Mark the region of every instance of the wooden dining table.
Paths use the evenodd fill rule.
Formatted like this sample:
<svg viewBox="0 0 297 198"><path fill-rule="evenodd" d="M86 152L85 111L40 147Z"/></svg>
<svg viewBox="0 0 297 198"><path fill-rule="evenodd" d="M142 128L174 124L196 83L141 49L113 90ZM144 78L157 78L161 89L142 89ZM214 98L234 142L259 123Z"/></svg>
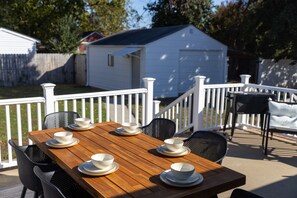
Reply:
<svg viewBox="0 0 297 198"><path fill-rule="evenodd" d="M210 197L217 194L240 186L245 184L246 177L242 174L191 153L180 157L171 157L165 156L157 152L156 148L164 143L162 141L142 133L132 136L123 136L116 133L115 130L122 125L114 122L96 123L94 128L83 131L73 131L68 128L58 128L29 132L29 138L44 152L51 158L75 180L79 184L94 197L139 197L143 198L150 197L156 198L161 197ZM160 178L160 174L166 170L170 169L170 165L176 162L185 162L190 163L195 166L195 170L202 175L204 179L200 184L190 187L174 187L163 182ZM119 165L119 169L110 174L102 176L91 176L81 173L78 169L79 166L90 159L92 155L97 153L108 153L113 155L115 162ZM55 132L60 131L72 131L75 138L79 139L79 143L73 146L66 148L51 148L46 143L49 139L53 138Z"/></svg>

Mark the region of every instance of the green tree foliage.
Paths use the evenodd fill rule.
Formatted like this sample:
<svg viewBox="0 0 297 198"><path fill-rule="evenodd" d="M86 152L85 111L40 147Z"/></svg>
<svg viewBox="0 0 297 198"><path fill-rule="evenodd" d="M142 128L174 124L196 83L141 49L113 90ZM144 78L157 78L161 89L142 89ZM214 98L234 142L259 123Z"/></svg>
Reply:
<svg viewBox="0 0 297 198"><path fill-rule="evenodd" d="M198 28L199 28L207 32L209 24L209 18L211 11L211 0L159 0L152 3L148 4L146 9L151 13L152 17L152 26L154 27L167 26L185 24L192 24Z"/></svg>
<svg viewBox="0 0 297 198"><path fill-rule="evenodd" d="M48 43L49 47L51 50L51 52L60 53L71 52L75 52L76 49L78 45L78 41L80 40L80 32L78 28L77 27L77 23L74 17L70 15L71 16L65 16L57 21L56 25L54 27L54 33L52 37L50 39Z"/></svg>
<svg viewBox="0 0 297 198"><path fill-rule="evenodd" d="M212 25L210 33L213 36L230 47L237 50L248 52L263 58L273 58L277 59L286 58L297 59L297 0L234 0L220 6L212 16Z"/></svg>
<svg viewBox="0 0 297 198"><path fill-rule="evenodd" d="M49 46L50 46L49 40L54 39L54 36L57 35L56 30L56 26L59 22L58 21L68 15L71 15L77 22L77 28L79 28L79 20L84 9L84 4L83 0L20 0L7 0L5 1L1 1L0 14L0 26L22 33L41 40L42 44L43 45L50 50Z"/></svg>
<svg viewBox="0 0 297 198"><path fill-rule="evenodd" d="M131 6L130 0L45 0L1 0L0 13L0 26L13 30L40 40L42 44L48 52L70 52L73 48L73 44L77 45L78 40L77 33L79 30L82 35L83 32L96 30L106 36L123 30L136 24L131 21L130 25L128 22L128 17L135 20L139 17L138 14Z"/></svg>
<svg viewBox="0 0 297 198"><path fill-rule="evenodd" d="M86 31L92 30L96 30L102 33L106 36L110 35L117 32L121 31L128 27L128 21L129 11L136 12L129 7L129 1L125 0L86 0L86 11L83 16L81 28Z"/></svg>

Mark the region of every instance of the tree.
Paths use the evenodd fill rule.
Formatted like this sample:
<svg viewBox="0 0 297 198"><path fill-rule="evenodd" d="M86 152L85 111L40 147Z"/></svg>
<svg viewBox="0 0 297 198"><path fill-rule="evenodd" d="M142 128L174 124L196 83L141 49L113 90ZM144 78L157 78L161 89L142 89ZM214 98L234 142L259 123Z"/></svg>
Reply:
<svg viewBox="0 0 297 198"><path fill-rule="evenodd" d="M60 53L68 53L75 52L76 49L79 43L78 42L80 39L80 32L78 28L77 29L77 25L76 21L73 16L69 15L71 16L65 16L57 21L54 31L55 32L49 40L48 45L51 50L51 52Z"/></svg>
<svg viewBox="0 0 297 198"><path fill-rule="evenodd" d="M42 44L43 45L50 50L49 45L50 47L49 40L52 39L56 34L56 25L60 19L66 16L71 15L77 22L77 28L79 28L79 20L84 9L84 4L83 0L20 0L6 0L1 1L0 14L0 26L13 30L38 39L41 40Z"/></svg>
<svg viewBox="0 0 297 198"><path fill-rule="evenodd" d="M96 30L102 33L106 36L123 30L128 27L128 18L129 14L135 14L135 10L131 9L129 6L129 1L127 0L86 0L86 10L83 16L82 21L81 28L85 31Z"/></svg>
<svg viewBox="0 0 297 198"><path fill-rule="evenodd" d="M277 59L286 58L297 59L297 32L297 1L293 0L285 0L281 1L275 0L234 0L236 1L227 2L226 5L221 5L211 17L212 24L210 34L230 47L235 49L253 54L263 58L273 58Z"/></svg>
<svg viewBox="0 0 297 198"><path fill-rule="evenodd" d="M209 24L209 18L211 11L211 0L158 0L158 1L148 4L146 9L151 13L152 17L152 26L155 27L175 25L186 24L192 24L198 28L199 28L207 32Z"/></svg>

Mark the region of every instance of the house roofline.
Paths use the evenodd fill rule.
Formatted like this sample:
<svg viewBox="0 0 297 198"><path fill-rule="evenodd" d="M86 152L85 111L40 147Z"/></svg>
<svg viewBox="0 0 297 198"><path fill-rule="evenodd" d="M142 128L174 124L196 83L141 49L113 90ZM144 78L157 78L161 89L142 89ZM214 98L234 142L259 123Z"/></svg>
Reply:
<svg viewBox="0 0 297 198"><path fill-rule="evenodd" d="M5 28L0 28L0 32L1 31L12 34L13 35L15 35L23 38L29 40L33 41L37 43L41 43L41 41L39 40L25 35L11 30L9 30Z"/></svg>

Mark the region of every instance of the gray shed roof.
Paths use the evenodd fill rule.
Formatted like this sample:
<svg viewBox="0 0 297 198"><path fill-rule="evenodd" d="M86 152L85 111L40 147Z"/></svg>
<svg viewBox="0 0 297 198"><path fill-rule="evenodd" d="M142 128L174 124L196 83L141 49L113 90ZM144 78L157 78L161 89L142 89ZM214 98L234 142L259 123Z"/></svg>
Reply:
<svg viewBox="0 0 297 198"><path fill-rule="evenodd" d="M130 30L118 33L91 43L90 45L144 45L152 42L169 35L187 27L191 25L180 25L178 26L174 26L162 27L147 29L140 29Z"/></svg>

